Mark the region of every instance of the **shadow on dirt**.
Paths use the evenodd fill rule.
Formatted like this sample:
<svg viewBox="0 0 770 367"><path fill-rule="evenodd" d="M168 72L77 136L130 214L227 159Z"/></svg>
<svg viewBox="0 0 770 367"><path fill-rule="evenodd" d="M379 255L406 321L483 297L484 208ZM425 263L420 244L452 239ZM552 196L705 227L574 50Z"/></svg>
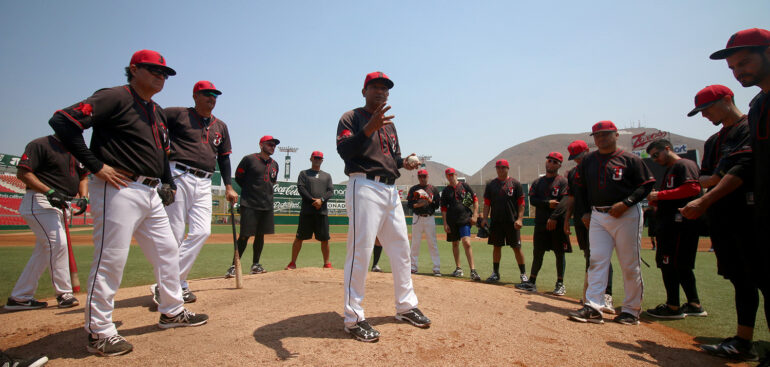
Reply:
<svg viewBox="0 0 770 367"><path fill-rule="evenodd" d="M628 356L633 359L638 361L650 363L651 365L664 366L727 366L728 361L717 357L711 356L706 353L684 348L674 348L656 343L648 340L638 340L636 344L610 341L606 344L611 347L629 352Z"/></svg>

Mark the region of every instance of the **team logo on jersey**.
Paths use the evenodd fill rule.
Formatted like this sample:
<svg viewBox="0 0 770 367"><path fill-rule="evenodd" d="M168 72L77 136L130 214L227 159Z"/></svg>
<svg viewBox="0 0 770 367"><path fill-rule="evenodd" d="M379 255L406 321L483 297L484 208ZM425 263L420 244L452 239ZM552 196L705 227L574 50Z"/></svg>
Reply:
<svg viewBox="0 0 770 367"><path fill-rule="evenodd" d="M79 112L85 116L91 116L93 112L93 107L89 104L84 103L80 102L78 106L74 108L74 110Z"/></svg>
<svg viewBox="0 0 770 367"><path fill-rule="evenodd" d="M554 186L552 189L551 196L557 197L559 194L560 187L558 186Z"/></svg>
<svg viewBox="0 0 770 367"><path fill-rule="evenodd" d="M270 169L270 175L271 179L275 179L277 175L277 169L276 169L272 167Z"/></svg>
<svg viewBox="0 0 770 367"><path fill-rule="evenodd" d="M669 264L669 257L668 255L664 255L662 258L662 263L665 264Z"/></svg>
<svg viewBox="0 0 770 367"><path fill-rule="evenodd" d="M220 145L222 140L222 136L220 133L216 132L215 133L214 138L212 142L214 146L218 146Z"/></svg>
<svg viewBox="0 0 770 367"><path fill-rule="evenodd" d="M614 167L613 170L613 174L612 179L616 181L618 181L622 180L623 175L624 167Z"/></svg>
<svg viewBox="0 0 770 367"><path fill-rule="evenodd" d="M25 161L30 159L29 158L27 154L25 153L24 153L21 158L21 161Z"/></svg>
<svg viewBox="0 0 770 367"><path fill-rule="evenodd" d="M339 133L336 139L336 143L339 144L341 141L349 138L353 135L351 131L346 129Z"/></svg>
<svg viewBox="0 0 770 367"><path fill-rule="evenodd" d="M667 177L666 182L666 187L670 189L673 188L674 188L674 177L675 176L671 175Z"/></svg>
<svg viewBox="0 0 770 367"><path fill-rule="evenodd" d="M392 152L396 152L397 142L397 138L395 134L390 134L390 140L391 150Z"/></svg>

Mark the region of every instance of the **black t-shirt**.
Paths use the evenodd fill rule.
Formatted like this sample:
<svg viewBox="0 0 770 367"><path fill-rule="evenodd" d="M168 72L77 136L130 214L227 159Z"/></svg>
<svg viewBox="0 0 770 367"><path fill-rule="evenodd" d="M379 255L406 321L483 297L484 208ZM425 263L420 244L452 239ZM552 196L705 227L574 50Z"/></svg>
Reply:
<svg viewBox="0 0 770 367"><path fill-rule="evenodd" d="M327 201L333 196L333 185L331 175L323 171L315 171L311 169L307 169L300 172L297 183L297 188L302 198L302 201L300 214L313 214L328 215ZM318 198L322 199L322 204L319 210L312 206L313 198Z"/></svg>
<svg viewBox="0 0 770 367"><path fill-rule="evenodd" d="M194 108L172 107L163 110L167 120L167 126L170 138L170 152L169 159L204 171L211 172L215 170L217 157L231 154L231 144L228 130L226 124L214 116L207 118L200 116Z"/></svg>
<svg viewBox="0 0 770 367"><path fill-rule="evenodd" d="M568 194L574 197L573 204L573 214L572 218L576 220L580 220L585 213L590 212L590 208L583 208L583 201L578 199L576 196L579 194L579 190L576 190L577 185L577 181L579 174L578 166L575 166L567 172L568 190Z"/></svg>
<svg viewBox="0 0 770 367"><path fill-rule="evenodd" d="M550 208L549 201L552 200L560 201L564 199L568 193L568 183L566 178L560 175L552 177L543 176L535 180L531 185L529 191L530 203L536 208L535 223L537 227L546 225L548 219L563 220L564 213L563 209L557 210L557 208Z"/></svg>
<svg viewBox="0 0 770 367"><path fill-rule="evenodd" d="M397 133L394 125L385 125L368 138L364 132L364 127L368 122L372 115L363 108L357 108L343 114L338 124L336 141L338 152L345 163L344 174L361 173L390 178L396 178L400 176L399 170L403 165Z"/></svg>
<svg viewBox="0 0 770 367"><path fill-rule="evenodd" d="M273 186L275 185L279 168L278 164L271 157L264 161L257 152L243 157L236 170L235 177L236 182L240 185L242 190L240 198L241 206L247 207L257 210L273 210Z"/></svg>
<svg viewBox="0 0 770 367"><path fill-rule="evenodd" d="M515 222L518 218L519 206L524 204L524 195L522 186L518 181L511 177L507 177L504 181L497 178L493 179L486 184L484 194L484 204L490 206L490 210L491 222L510 223Z"/></svg>
<svg viewBox="0 0 770 367"><path fill-rule="evenodd" d="M661 193L663 191L675 189L685 184L694 183L698 183L699 172L697 165L694 161L684 158L676 161L672 166L667 168L665 172L663 181L660 188ZM666 223L672 221L679 212L678 209L683 207L692 200L700 196L700 193L689 197L679 199L663 200L658 199L657 219L662 223Z"/></svg>
<svg viewBox="0 0 770 367"><path fill-rule="evenodd" d="M709 138L704 146L704 156L700 171L700 175L718 175L723 176L728 173L738 171L737 175L743 179L742 185L713 204L708 211L710 217L718 217L722 215L730 215L728 211L735 211L732 209L744 210L749 203L753 204L755 200L752 193L753 181L753 172L751 168L751 131L748 121L749 117L745 116L731 127L723 127L720 131Z"/></svg>
<svg viewBox="0 0 770 367"><path fill-rule="evenodd" d="M751 144L754 162L754 173L755 203L757 212L764 218L767 218L770 213L770 193L766 190L770 188L770 99L766 93L760 92L752 102L748 117L751 137Z"/></svg>
<svg viewBox="0 0 770 367"><path fill-rule="evenodd" d="M469 223L473 213L473 203L477 201L476 195L468 184L459 181L455 188L450 185L445 187L441 194L441 208L442 212L446 212L447 223L454 225L465 225Z"/></svg>
<svg viewBox="0 0 770 367"><path fill-rule="evenodd" d="M639 187L655 181L653 174L640 158L633 154L617 149L614 153L602 154L598 151L590 152L578 167L577 189L581 191L580 196L585 195L582 199L589 206L598 206L603 207L610 206L627 198Z"/></svg>
<svg viewBox="0 0 770 367"><path fill-rule="evenodd" d="M440 205L440 194L436 188L430 184L423 186L418 184L411 187L408 192L407 197L407 206L414 211L412 212L419 215L432 215ZM421 201L429 204L416 208L413 206ZM431 199L430 203L425 199L420 198L422 193Z"/></svg>
<svg viewBox="0 0 770 367"><path fill-rule="evenodd" d="M38 179L47 186L59 192L61 192L69 196L75 196L79 191L79 182L88 172L61 143L53 135L49 136L38 138L28 143L17 167L22 167L35 174Z"/></svg>

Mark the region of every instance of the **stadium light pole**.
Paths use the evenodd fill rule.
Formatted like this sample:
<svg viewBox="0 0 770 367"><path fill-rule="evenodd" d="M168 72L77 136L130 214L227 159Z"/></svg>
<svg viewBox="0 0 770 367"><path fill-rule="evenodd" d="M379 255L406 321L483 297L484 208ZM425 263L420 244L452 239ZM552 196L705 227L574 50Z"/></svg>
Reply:
<svg viewBox="0 0 770 367"><path fill-rule="evenodd" d="M285 146L287 147L279 147L280 152L286 152L287 154L285 158L285 172L284 177L287 182L290 178L291 160L290 154L299 150L298 149L297 147Z"/></svg>

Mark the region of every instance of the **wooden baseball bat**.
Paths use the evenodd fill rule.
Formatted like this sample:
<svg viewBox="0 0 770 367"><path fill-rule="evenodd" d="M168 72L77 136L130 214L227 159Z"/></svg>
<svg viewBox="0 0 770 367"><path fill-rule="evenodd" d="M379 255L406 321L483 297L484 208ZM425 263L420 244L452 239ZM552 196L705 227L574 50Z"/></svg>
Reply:
<svg viewBox="0 0 770 367"><path fill-rule="evenodd" d="M236 288L239 289L243 288L242 273L241 263L239 254L238 249L235 224L234 213L234 208L233 203L230 203L230 217L232 225L233 240L234 246L234 262L235 270Z"/></svg>
<svg viewBox="0 0 770 367"><path fill-rule="evenodd" d="M70 234L69 229L67 211L62 209L63 215L65 230L67 242L69 262L70 275L73 292L76 293L80 292L80 284L78 276L78 272L76 263L72 247Z"/></svg>

